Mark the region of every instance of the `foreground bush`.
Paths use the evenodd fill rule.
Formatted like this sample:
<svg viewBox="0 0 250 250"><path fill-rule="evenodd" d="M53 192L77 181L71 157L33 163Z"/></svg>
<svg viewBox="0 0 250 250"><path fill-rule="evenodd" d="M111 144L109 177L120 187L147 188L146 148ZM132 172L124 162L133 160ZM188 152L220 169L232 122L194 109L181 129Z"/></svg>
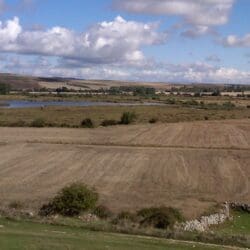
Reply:
<svg viewBox="0 0 250 250"><path fill-rule="evenodd" d="M31 122L31 127L37 127L38 128L45 127L46 124L45 123L44 119L40 118L33 120L32 124Z"/></svg>
<svg viewBox="0 0 250 250"><path fill-rule="evenodd" d="M82 120L81 125L83 128L94 128L94 125L91 119L89 118L85 118L87 119Z"/></svg>
<svg viewBox="0 0 250 250"><path fill-rule="evenodd" d="M124 226L128 224L135 223L137 223L137 218L136 214L126 211L122 211L124 212L120 212L112 222L113 224L118 225L118 224Z"/></svg>
<svg viewBox="0 0 250 250"><path fill-rule="evenodd" d="M120 213L119 213L117 217L118 220L136 221L134 220L136 220L136 215L130 212L124 211Z"/></svg>
<svg viewBox="0 0 250 250"><path fill-rule="evenodd" d="M121 118L120 124L126 125L130 124L135 121L136 117L136 114L133 112L124 112Z"/></svg>
<svg viewBox="0 0 250 250"><path fill-rule="evenodd" d="M112 212L105 206L101 205L97 207L93 210L93 214L97 216L102 219L107 219L111 217L112 216Z"/></svg>
<svg viewBox="0 0 250 250"><path fill-rule="evenodd" d="M169 207L162 207L158 208L149 208L143 209L137 212L137 216L141 217L141 224L144 226L152 226L156 228L162 229L166 229L170 227L173 227L176 222L178 222L183 221L183 217L179 210Z"/></svg>
<svg viewBox="0 0 250 250"><path fill-rule="evenodd" d="M62 189L50 203L43 206L40 210L40 215L45 216L56 214L59 214L65 216L76 216L85 211L94 208L98 200L98 194L93 190L88 188L85 184L75 183Z"/></svg>

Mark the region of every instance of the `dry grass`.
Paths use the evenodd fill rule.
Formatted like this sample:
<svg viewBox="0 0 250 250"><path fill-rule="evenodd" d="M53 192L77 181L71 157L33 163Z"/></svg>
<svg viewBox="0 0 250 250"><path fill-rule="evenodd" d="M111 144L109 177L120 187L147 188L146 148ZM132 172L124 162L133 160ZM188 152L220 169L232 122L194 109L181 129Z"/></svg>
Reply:
<svg viewBox="0 0 250 250"><path fill-rule="evenodd" d="M82 120L86 118L91 118L94 122L96 126L99 126L103 120L119 120L123 112L130 111L136 113L137 117L136 123L140 124L143 123L148 123L150 119L155 118L160 122L168 123L203 120L207 119L211 120L240 119L250 118L250 109L215 110L207 110L188 108L181 107L181 108L169 106L138 106L132 107L112 106L100 107L47 107L43 109L38 108L20 109L0 109L0 126L12 126L24 123L27 125L31 123L34 119L41 118L48 124L55 126L67 125L70 126L79 126Z"/></svg>
<svg viewBox="0 0 250 250"><path fill-rule="evenodd" d="M142 125L80 130L82 129L64 129L0 128L0 153L1 157L0 168L0 200L4 203L8 203L14 200L24 200L28 206L36 207L46 200L67 184L76 181L81 181L96 188L101 195L102 202L115 211L139 209L143 207L164 205L181 208L187 217L192 217L200 214L214 203L228 200L249 202L250 152L250 120L240 120L236 121L183 123L164 125Z"/></svg>

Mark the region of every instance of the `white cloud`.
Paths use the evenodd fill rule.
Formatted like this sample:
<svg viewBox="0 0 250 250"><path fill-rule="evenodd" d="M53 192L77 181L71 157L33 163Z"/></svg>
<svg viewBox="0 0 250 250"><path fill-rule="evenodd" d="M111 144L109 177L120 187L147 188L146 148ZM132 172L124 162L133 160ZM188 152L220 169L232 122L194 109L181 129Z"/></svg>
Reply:
<svg viewBox="0 0 250 250"><path fill-rule="evenodd" d="M77 65L74 67L70 67L60 61L56 62L45 57L30 58L26 56L10 56L4 64L0 59L0 70L6 72L17 73L41 76L53 76L70 77L90 79L98 79L129 80L143 81L178 82L190 83L194 82L203 83L220 83L243 84L250 84L250 71L243 71L233 68L217 67L210 64L201 62L177 64L152 62L142 66L134 66L110 64L106 64L84 65L85 66Z"/></svg>
<svg viewBox="0 0 250 250"><path fill-rule="evenodd" d="M113 6L118 9L123 10L134 13L144 14L165 15L174 15L184 17L185 23L192 26L192 29L185 32L184 31L184 35L191 37L202 35L210 32L210 27L222 25L226 24L228 21L230 12L234 4L235 0L170 0L113 0Z"/></svg>
<svg viewBox="0 0 250 250"><path fill-rule="evenodd" d="M225 38L222 42L224 46L229 47L250 47L250 33L246 34L246 35L242 37L234 36L236 35L231 35Z"/></svg>
<svg viewBox="0 0 250 250"><path fill-rule="evenodd" d="M235 0L174 0L136 0L138 1L130 0L114 0L114 6L121 9L131 12L138 13L144 13L160 15L177 15L182 16L190 23L194 25L208 26L215 25L222 25L227 23L229 14Z"/></svg>
<svg viewBox="0 0 250 250"><path fill-rule="evenodd" d="M15 17L13 20L10 20L5 23L2 23L0 20L0 45L1 50L4 50L8 48L9 45L10 47L12 43L15 43L19 35L21 34L22 30L21 25L20 27L18 18Z"/></svg>
<svg viewBox="0 0 250 250"><path fill-rule="evenodd" d="M126 62L137 63L144 60L144 56L141 47L145 45L152 45L162 43L166 40L166 34L157 32L158 24L154 23L148 23L148 24L126 20L119 16L114 21L108 22L102 22L92 26L86 31L80 34L68 29L61 27L56 27L46 30L23 30L17 17L4 23L0 23L0 51L5 52L13 52L23 54L30 54L54 56L82 61L84 63L111 63Z"/></svg>

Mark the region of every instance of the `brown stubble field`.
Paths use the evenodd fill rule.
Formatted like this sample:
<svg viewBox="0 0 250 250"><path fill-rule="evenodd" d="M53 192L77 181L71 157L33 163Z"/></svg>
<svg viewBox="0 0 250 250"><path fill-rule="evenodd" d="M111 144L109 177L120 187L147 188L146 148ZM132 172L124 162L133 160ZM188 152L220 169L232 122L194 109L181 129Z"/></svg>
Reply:
<svg viewBox="0 0 250 250"><path fill-rule="evenodd" d="M230 201L239 201L250 202L249 196L250 158L250 119L243 120L206 121L175 123L169 124L119 126L93 129L33 128L0 128L0 153L1 157L0 166L0 201L3 205L15 201L23 201L27 207L37 208L55 194L58 190L66 185L75 181L81 181L96 188L101 197L101 202L115 211L128 210L135 210L143 207L164 205L179 207L187 217L193 217L200 214L217 202Z"/></svg>

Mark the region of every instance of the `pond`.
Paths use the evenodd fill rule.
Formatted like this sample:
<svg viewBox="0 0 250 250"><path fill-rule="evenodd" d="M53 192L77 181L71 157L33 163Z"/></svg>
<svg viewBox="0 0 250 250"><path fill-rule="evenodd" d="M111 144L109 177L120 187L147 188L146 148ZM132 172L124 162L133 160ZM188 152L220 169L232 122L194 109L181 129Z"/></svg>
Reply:
<svg viewBox="0 0 250 250"><path fill-rule="evenodd" d="M26 100L28 101L22 100L9 100L11 101L6 101L0 102L0 108L8 108L12 109L17 108L30 108L54 106L69 107L80 107L101 106L138 106L142 105L147 106L154 106L163 105L159 103L151 103L147 102L141 103L124 103L104 102L98 102L78 101L34 101Z"/></svg>

